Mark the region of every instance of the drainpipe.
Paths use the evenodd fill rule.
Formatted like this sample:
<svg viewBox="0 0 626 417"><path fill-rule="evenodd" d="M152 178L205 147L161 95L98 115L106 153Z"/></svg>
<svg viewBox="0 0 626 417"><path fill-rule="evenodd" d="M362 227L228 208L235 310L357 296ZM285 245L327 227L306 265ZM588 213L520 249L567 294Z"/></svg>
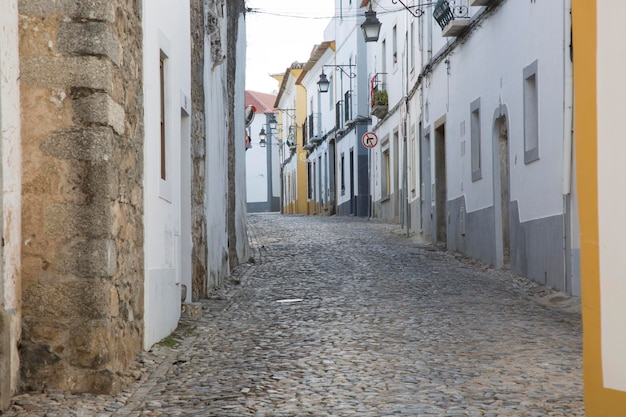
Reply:
<svg viewBox="0 0 626 417"><path fill-rule="evenodd" d="M564 288L566 292L571 292L572 289L570 283L572 278L571 274L572 270L570 263L572 242L572 202L571 195L572 189L573 141L573 110L573 73L571 57L571 0L563 0L563 73L564 91L563 114L563 187L563 233Z"/></svg>
<svg viewBox="0 0 626 417"><path fill-rule="evenodd" d="M571 180L572 172L573 150L572 141L573 143L573 78L572 63L570 57L570 47L568 39L571 39L571 13L570 0L563 0L564 16L563 51L564 58L563 65L564 95L563 111L564 153L563 176L563 195L569 195L571 192Z"/></svg>
<svg viewBox="0 0 626 417"><path fill-rule="evenodd" d="M405 45L403 54L404 68L404 74L403 78L404 88L404 113L402 122L404 126L403 139L403 166L404 176L403 180L404 196L404 222L406 229L406 237L410 237L410 227L409 223L410 219L409 210L410 205L408 187L408 157L407 153L408 149L407 142L407 137L409 134L409 128L408 124L409 110L408 96L409 90L409 48L408 35L409 23L408 14L405 12Z"/></svg>
<svg viewBox="0 0 626 417"><path fill-rule="evenodd" d="M265 113L266 119L267 144L266 143L267 158L267 179L268 207L268 211L272 211L273 193L273 176L272 153L272 130L269 125L270 113Z"/></svg>

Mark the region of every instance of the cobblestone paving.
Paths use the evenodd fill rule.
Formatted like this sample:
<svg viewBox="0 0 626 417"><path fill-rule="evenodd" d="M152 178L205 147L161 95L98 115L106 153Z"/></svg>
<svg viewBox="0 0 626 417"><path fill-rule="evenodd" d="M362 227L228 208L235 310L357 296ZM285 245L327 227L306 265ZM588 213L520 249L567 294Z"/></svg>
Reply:
<svg viewBox="0 0 626 417"><path fill-rule="evenodd" d="M118 396L68 395L53 392L18 396L5 416L134 416L447 416L583 416L581 357L581 323L577 300L554 292L505 271L494 270L403 236L392 226L367 220L258 214L249 216L251 242L255 251L255 263L242 266L234 277L241 284L215 293L205 304L201 321L183 321L175 336L178 343L174 348L159 346L141 356L135 374L143 376Z"/></svg>

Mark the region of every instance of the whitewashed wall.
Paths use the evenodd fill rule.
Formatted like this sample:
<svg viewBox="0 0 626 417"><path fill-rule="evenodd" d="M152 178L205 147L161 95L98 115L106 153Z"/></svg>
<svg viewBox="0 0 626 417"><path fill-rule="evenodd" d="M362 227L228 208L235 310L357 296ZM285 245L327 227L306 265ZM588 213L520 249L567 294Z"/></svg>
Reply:
<svg viewBox="0 0 626 417"><path fill-rule="evenodd" d="M228 258L228 242L227 227L225 223L228 207L228 182L227 178L228 168L228 125L223 121L228 120L229 109L227 105L226 92L227 69L225 62L219 64L212 62L209 52L211 48L210 40L205 36L205 87L206 151L206 188L205 195L208 244L208 272L209 286L218 284L231 273ZM227 32L226 21L220 27L221 39L227 39Z"/></svg>
<svg viewBox="0 0 626 417"><path fill-rule="evenodd" d="M506 1L502 7L481 25L463 45L459 47L447 58L448 62L440 62L424 85L425 102L428 106L427 125L431 127L437 119L446 116L446 145L448 177L448 201L465 195L468 213L491 206L494 200L493 189L492 129L494 113L501 104L507 107L509 115L509 137L511 160L511 201L520 201L520 221L526 221L563 213L562 189L563 181L563 132L564 94L563 55L558 53L564 51L563 2L524 2ZM523 69L538 60L539 108L540 128L539 147L540 161L524 165L523 132ZM470 143L470 104L479 97L481 101L481 145L483 179L472 183ZM441 29L434 23L434 48L445 46L446 41L438 37ZM430 177L435 179L433 163Z"/></svg>
<svg viewBox="0 0 626 417"><path fill-rule="evenodd" d="M0 384L2 388L0 394L0 410L4 407L8 406L7 402L10 395L17 391L19 372L19 362L17 348L21 330L20 292L21 202L21 163L19 78L18 19L17 0L0 0L0 134L2 169L0 189L2 196L1 200L3 245L0 254L0 314L5 325L0 331L0 337L5 357L0 357Z"/></svg>
<svg viewBox="0 0 626 417"><path fill-rule="evenodd" d="M236 249L239 263L243 263L247 262L251 255L250 248L247 236L247 229L246 182L245 171L246 167L245 144L245 68L246 56L246 28L244 14L239 15L238 24L238 33L236 50L237 56L237 64L235 78L235 109L233 109L235 116L235 188L236 200L235 215L235 229L237 246Z"/></svg>
<svg viewBox="0 0 626 417"><path fill-rule="evenodd" d="M181 188L190 181L189 175L181 176L182 158L189 159L189 154L182 155L181 144L189 143L190 81L190 10L188 0L167 1L163 0L143 1L144 49L144 106L145 134L144 187L145 218L144 222L145 244L145 323L144 348L148 349L156 342L170 334L176 327L180 316L181 294L180 284L184 283L191 290L190 268L183 277L183 264L191 264L190 254L182 250L181 241L191 241L189 229L182 235L181 215L190 216L190 203L182 204ZM161 55L165 55L166 180L161 180L160 167L160 85L159 62Z"/></svg>
<svg viewBox="0 0 626 417"><path fill-rule="evenodd" d="M626 358L624 354L626 343L626 325L624 319L626 312L624 301L626 297L626 282L624 275L626 264L622 249L626 221L623 214L624 199L623 184L623 159L626 148L626 143L616 137L616 132L623 131L623 119L626 108L622 93L626 92L626 81L623 76L626 60L623 54L617 53L615 48L623 48L621 44L626 32L620 18L626 10L626 6L621 3L598 2L598 54L597 58L598 134L598 196L600 285L602 340L602 373L605 387L620 391L626 391Z"/></svg>
<svg viewBox="0 0 626 417"><path fill-rule="evenodd" d="M268 201L268 183L267 148L262 148L259 144L259 133L263 127L267 132L266 119L265 113L256 113L254 120L248 128L252 142L252 147L246 151L245 155L246 161L246 184L247 202L250 203L264 202Z"/></svg>

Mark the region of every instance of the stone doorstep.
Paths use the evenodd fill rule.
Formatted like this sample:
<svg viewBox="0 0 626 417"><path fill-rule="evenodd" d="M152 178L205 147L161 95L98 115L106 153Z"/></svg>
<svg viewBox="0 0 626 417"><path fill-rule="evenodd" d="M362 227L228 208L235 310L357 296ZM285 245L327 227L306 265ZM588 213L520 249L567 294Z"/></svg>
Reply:
<svg viewBox="0 0 626 417"><path fill-rule="evenodd" d="M197 303L191 302L189 303L183 303L181 307L181 317L193 320L200 320L202 316L202 303Z"/></svg>

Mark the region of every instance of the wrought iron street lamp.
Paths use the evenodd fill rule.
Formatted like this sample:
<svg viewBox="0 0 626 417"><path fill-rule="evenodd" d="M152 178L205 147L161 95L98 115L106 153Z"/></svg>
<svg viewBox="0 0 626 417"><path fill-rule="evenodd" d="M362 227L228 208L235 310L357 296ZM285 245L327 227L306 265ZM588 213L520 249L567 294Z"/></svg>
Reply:
<svg viewBox="0 0 626 417"><path fill-rule="evenodd" d="M273 114L270 115L269 126L271 130L273 130L277 129L278 125L278 123L275 115Z"/></svg>
<svg viewBox="0 0 626 417"><path fill-rule="evenodd" d="M265 130L264 127L262 127L260 132L259 133L259 140L260 138L259 144L262 148L266 147L267 142L266 141L267 135Z"/></svg>
<svg viewBox="0 0 626 417"><path fill-rule="evenodd" d="M369 9L365 13L365 21L361 25L362 32L365 40L365 42L374 42L378 41L381 27L381 23L376 16L376 12L372 8L372 0L369 3Z"/></svg>
<svg viewBox="0 0 626 417"><path fill-rule="evenodd" d="M323 65L322 70L319 81L317 82L318 86L318 91L321 93L325 93L329 91L330 82L324 72L324 67L330 67L334 68L338 71L340 71L347 76L351 80L356 77L356 74L352 72L352 67L356 66L353 64L336 65L330 64L332 65ZM350 73L343 68L345 67L349 68ZM350 92L352 89L350 85Z"/></svg>
<svg viewBox="0 0 626 417"><path fill-rule="evenodd" d="M317 83L318 87L318 91L321 93L325 93L329 91L330 86L330 82L325 74L323 68L321 73L319 81Z"/></svg>

